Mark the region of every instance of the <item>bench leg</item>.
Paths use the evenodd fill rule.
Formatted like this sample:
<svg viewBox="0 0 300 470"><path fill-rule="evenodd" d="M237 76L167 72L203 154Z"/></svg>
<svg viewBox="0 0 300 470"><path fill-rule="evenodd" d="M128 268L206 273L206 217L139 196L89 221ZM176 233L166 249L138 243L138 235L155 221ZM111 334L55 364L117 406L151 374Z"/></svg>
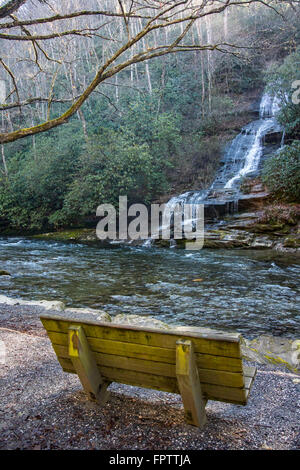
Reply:
<svg viewBox="0 0 300 470"><path fill-rule="evenodd" d="M193 343L189 340L178 340L176 343L176 373L178 384L184 407L185 413L185 418L187 423L202 428L206 422L206 415L205 410L206 400L202 397L201 386L193 350Z"/></svg>
<svg viewBox="0 0 300 470"><path fill-rule="evenodd" d="M69 356L78 375L84 389L91 400L95 400L101 405L105 403L110 395L107 389L109 382L104 381L99 371L93 354L91 350L84 332L84 329L80 326L71 326L68 330L68 334Z"/></svg>

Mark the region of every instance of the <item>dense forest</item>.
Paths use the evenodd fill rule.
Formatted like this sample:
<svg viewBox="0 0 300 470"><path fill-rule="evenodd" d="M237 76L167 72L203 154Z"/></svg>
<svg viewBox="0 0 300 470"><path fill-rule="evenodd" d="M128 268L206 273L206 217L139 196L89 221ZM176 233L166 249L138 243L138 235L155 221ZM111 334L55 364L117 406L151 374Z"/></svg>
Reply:
<svg viewBox="0 0 300 470"><path fill-rule="evenodd" d="M116 17L91 15L63 20L63 24L51 23L37 25L34 33L29 19L81 10L78 1L60 2L28 1L15 13L0 19L1 45L0 74L3 96L0 100L2 142L1 146L0 217L2 230L41 231L94 224L96 207L102 203L117 203L120 195L127 195L130 202L150 203L189 189L206 188L212 180L226 145L252 117L257 101L265 88L281 97L282 105L278 119L285 128L285 147L265 164L263 179L274 196L284 201L299 201L300 106L290 98L298 92L291 85L300 78L300 12L298 2L239 2L236 6L228 2L203 2L201 11L218 6L231 6L189 22L175 22L168 28L154 30L150 39L142 37L126 54L129 59L138 55L140 48L150 50L154 41L156 50L181 38L175 54L166 54L140 61L133 61L99 85L65 123L42 133L33 132L25 138L15 138L16 130L22 128L37 128L40 122L48 122L63 114L87 88L98 68L130 37L142 31L147 20L134 13L126 15L135 2L85 1L86 9L95 10L100 7L120 15ZM182 19L189 4L175 14ZM21 21L26 25L11 27ZM10 141L6 135L14 135Z"/></svg>

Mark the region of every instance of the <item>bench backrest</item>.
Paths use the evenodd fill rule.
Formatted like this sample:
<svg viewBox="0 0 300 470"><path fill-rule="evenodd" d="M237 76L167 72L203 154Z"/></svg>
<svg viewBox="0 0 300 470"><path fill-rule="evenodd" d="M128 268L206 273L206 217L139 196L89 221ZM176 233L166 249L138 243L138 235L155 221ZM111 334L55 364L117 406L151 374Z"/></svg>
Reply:
<svg viewBox="0 0 300 470"><path fill-rule="evenodd" d="M145 328L90 321L81 321L63 317L59 315L42 315L41 320L47 332L59 361L64 371L74 373L74 368L68 352L68 331L71 326L82 326L102 377L110 382L116 382L174 393L179 393L178 385L176 377L176 340L188 340L192 341L202 391L204 398L238 404L246 404L251 378L244 373L240 347L241 335L237 333L219 333L211 335L202 333L186 332L182 334L176 330L157 330Z"/></svg>

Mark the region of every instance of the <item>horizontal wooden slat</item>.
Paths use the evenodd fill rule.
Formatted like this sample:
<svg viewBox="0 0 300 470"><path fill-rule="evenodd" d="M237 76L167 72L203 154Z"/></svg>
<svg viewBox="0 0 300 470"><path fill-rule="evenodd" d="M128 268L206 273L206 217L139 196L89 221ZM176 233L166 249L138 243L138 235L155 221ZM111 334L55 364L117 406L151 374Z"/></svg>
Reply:
<svg viewBox="0 0 300 470"><path fill-rule="evenodd" d="M89 337L88 340L92 351L96 353L109 354L151 361L171 364L175 364L176 360L175 350L136 344L124 343L116 341L104 340ZM206 354L196 353L196 361L199 368L208 369L229 371L242 373L242 360L237 358L230 358L219 356L215 356ZM48 335L54 345L58 345L67 346L68 343L67 334L48 331Z"/></svg>
<svg viewBox="0 0 300 470"><path fill-rule="evenodd" d="M186 332L182 335L177 331L164 331L117 325L90 322L72 321L65 319L43 316L41 319L48 333L61 365L65 371L74 372L73 364L68 357L67 347L68 343L67 334L68 328L72 325L82 326L91 348L95 356L99 370L104 379L121 383L174 393L179 393L175 368L176 359L175 348L177 339L192 339L195 351L195 357L204 398L209 399L239 404L246 404L248 395L255 376L255 368L243 368L240 349L240 335L236 334L228 335L224 334L209 336Z"/></svg>
<svg viewBox="0 0 300 470"><path fill-rule="evenodd" d="M177 379L138 372L121 369L116 369L105 367L98 368L100 369L102 377L108 380L139 387L155 389L156 390L179 394ZM201 387L204 398L219 401L224 401L237 404L246 404L246 390L243 388L237 388L214 385L203 383ZM59 358L59 362L65 371L70 372L74 371L71 360L63 358Z"/></svg>
<svg viewBox="0 0 300 470"><path fill-rule="evenodd" d="M177 384L177 380L173 378L160 376L156 376L152 374L138 373L134 371L128 371L124 369L115 369L103 367L101 373L102 377L109 380L129 385L141 387L146 388L154 388L152 389L178 394L179 392ZM66 358L59 357L58 359L64 371L66 371L75 373L71 360Z"/></svg>
<svg viewBox="0 0 300 470"><path fill-rule="evenodd" d="M175 363L171 364L167 363L121 356L110 354L95 353L94 351L95 358L101 374L101 366L123 369L157 375L176 378L176 367ZM198 368L199 376L201 383L206 383L222 385L241 388L244 386L244 377L242 373L234 373L226 371L211 370L204 368ZM58 357L69 358L68 351L68 347L54 344L53 347Z"/></svg>
<svg viewBox="0 0 300 470"><path fill-rule="evenodd" d="M92 322L82 322L66 320L50 318L42 315L41 320L47 331L67 333L68 327L72 324L83 327L87 337L96 338L127 343L131 343L156 347L160 347L166 349L175 349L176 341L180 339L192 339L195 352L212 355L237 358L241 358L240 345L240 336L237 334L222 334L210 336L191 333L180 334L176 331L163 331L139 328L117 325L95 324Z"/></svg>
<svg viewBox="0 0 300 470"><path fill-rule="evenodd" d="M81 325L83 324L87 326L105 327L110 330L126 331L135 332L138 334L142 332L157 334L170 335L179 335L178 330L167 329L165 330L157 329L153 329L146 327L129 325L123 324L119 324L88 320L90 319L84 320L73 319L69 317L63 317L63 315L44 314L40 316L41 321L52 321L50 320L61 322L59 321L65 322L69 324L77 323ZM187 329L185 334L189 337L194 338L204 338L208 337L211 339L218 341L222 341L239 342L241 335L240 333L232 332L227 332L215 330L211 333L204 332L198 331L187 331Z"/></svg>

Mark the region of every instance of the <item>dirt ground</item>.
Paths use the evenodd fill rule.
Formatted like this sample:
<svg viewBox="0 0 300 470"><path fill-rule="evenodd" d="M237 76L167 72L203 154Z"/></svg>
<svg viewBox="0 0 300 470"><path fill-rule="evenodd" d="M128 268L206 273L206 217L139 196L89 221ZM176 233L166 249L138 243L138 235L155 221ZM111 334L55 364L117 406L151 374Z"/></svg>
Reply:
<svg viewBox="0 0 300 470"><path fill-rule="evenodd" d="M210 401L207 405L208 422L203 431L185 424L181 396L117 384L110 385L111 399L102 409L87 399L77 376L63 372L37 317L42 309L28 306L11 306L0 304L0 340L4 343L6 353L0 364L0 449L79 449L136 450L249 449L300 449L300 391L299 376L280 368L258 365L258 372L248 403L245 407Z"/></svg>

